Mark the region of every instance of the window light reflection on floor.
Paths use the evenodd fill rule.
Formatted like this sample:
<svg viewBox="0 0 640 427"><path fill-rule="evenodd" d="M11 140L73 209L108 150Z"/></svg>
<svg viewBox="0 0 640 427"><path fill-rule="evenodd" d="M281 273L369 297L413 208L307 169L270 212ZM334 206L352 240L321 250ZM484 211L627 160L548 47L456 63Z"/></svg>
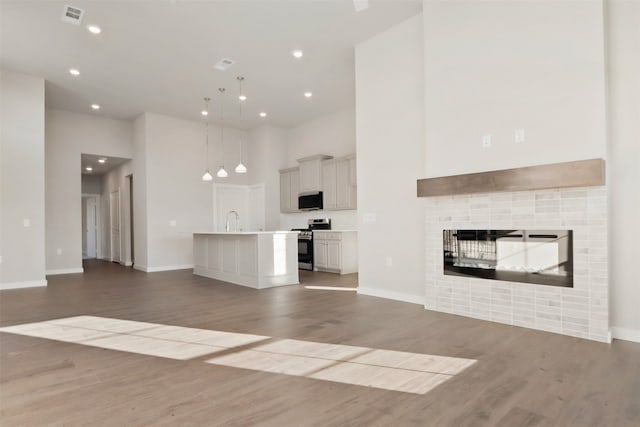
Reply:
<svg viewBox="0 0 640 427"><path fill-rule="evenodd" d="M72 317L0 328L0 332L16 334L133 353L179 360L184 360L213 355L206 363L265 372L274 373L417 394L424 394L457 375L474 364L477 360L452 357L289 339L277 339L267 336L227 332L90 316ZM221 351L225 354L214 356Z"/></svg>

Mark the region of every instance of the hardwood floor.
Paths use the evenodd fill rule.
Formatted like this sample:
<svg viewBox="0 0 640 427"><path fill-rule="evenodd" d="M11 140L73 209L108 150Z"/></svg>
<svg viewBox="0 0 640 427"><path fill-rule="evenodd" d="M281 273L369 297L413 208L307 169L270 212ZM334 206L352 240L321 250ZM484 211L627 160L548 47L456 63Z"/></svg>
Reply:
<svg viewBox="0 0 640 427"><path fill-rule="evenodd" d="M189 270L147 274L104 262L86 262L84 275L49 276L49 287L0 291L0 327L78 316L92 316L185 327L263 336L282 347L282 343L312 342L353 346L474 360L473 364L421 395L295 375L286 375L209 363L211 354L180 360L4 332L0 333L0 426L82 425L129 426L157 425L226 426L629 426L640 426L640 345L619 340L610 345L423 310L421 306L343 292L307 289L303 286L290 286L257 291L192 275ZM342 276L302 272L302 284L352 287L357 283L357 275ZM243 349L254 350L254 343L241 341L241 347L224 350L223 355L232 355Z"/></svg>

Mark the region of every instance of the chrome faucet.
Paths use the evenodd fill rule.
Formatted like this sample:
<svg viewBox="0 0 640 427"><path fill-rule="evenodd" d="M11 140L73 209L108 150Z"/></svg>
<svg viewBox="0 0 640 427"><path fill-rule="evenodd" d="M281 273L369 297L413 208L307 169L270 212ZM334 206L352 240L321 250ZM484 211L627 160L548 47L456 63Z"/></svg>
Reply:
<svg viewBox="0 0 640 427"><path fill-rule="evenodd" d="M237 211L233 210L232 210L227 213L226 218L226 226L225 228L226 232L230 232L229 214L234 214L235 216L235 227L234 232L238 232L239 219L239 215Z"/></svg>

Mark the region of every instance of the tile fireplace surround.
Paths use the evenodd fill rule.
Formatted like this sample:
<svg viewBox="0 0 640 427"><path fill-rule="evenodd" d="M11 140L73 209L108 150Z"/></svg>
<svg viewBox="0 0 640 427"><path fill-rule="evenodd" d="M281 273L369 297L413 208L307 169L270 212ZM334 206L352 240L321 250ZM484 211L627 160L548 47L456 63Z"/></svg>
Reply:
<svg viewBox="0 0 640 427"><path fill-rule="evenodd" d="M606 186L429 197L425 199L426 207L426 309L552 332L604 342L611 342L608 319L607 200ZM545 229L573 229L574 257L574 288L567 288L443 275L443 229L524 229L528 228Z"/></svg>

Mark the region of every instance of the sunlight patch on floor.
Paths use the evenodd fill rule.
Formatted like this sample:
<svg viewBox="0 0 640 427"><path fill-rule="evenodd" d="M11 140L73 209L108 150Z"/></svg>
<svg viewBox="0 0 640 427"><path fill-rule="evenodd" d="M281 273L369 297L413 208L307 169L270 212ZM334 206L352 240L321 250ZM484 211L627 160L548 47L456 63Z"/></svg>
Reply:
<svg viewBox="0 0 640 427"><path fill-rule="evenodd" d="M424 394L458 374L476 362L476 360L369 348L289 339L283 339L258 345L248 349L208 359L206 363L297 376L349 384L417 394Z"/></svg>
<svg viewBox="0 0 640 427"><path fill-rule="evenodd" d="M67 342L108 349L180 360L190 359L269 339L270 337L256 335L207 330L150 323L91 316L79 316L0 328L0 332L5 332Z"/></svg>
<svg viewBox="0 0 640 427"><path fill-rule="evenodd" d="M205 363L266 372L417 394L424 394L455 376L474 364L477 360L442 356L291 339L277 339L267 336L219 331L91 316L78 316L0 328L0 332L4 332L139 354L181 360L186 360L213 354Z"/></svg>

